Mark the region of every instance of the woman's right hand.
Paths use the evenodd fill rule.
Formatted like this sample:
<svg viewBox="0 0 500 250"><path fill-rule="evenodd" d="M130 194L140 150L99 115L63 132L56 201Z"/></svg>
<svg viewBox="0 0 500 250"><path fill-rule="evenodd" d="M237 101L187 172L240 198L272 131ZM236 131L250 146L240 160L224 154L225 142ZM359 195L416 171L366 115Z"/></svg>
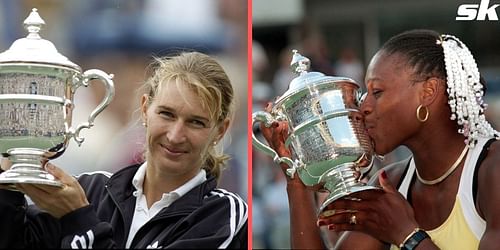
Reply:
<svg viewBox="0 0 500 250"><path fill-rule="evenodd" d="M277 154L281 157L291 157L291 153L289 149L285 146L285 141L288 136L288 126L287 122L281 121L274 121L270 127L266 127L262 122L260 125L260 129L264 137L271 148L276 151ZM272 103L268 103L265 109L266 112L271 112L272 107ZM288 168L286 164L281 164L284 169Z"/></svg>
<svg viewBox="0 0 500 250"><path fill-rule="evenodd" d="M6 170L10 169L10 168L12 164L8 159L9 158L3 157L2 156L0 164L0 168L2 171L6 171Z"/></svg>
<svg viewBox="0 0 500 250"><path fill-rule="evenodd" d="M48 162L43 162L44 166L48 173L52 174L62 185L61 187L56 187L48 185L25 183L20 183L16 184L16 188L29 196L34 203L41 209L47 212L56 218L60 218L65 215L75 210L89 205L86 195L83 189L76 178L66 173L58 167Z"/></svg>
<svg viewBox="0 0 500 250"><path fill-rule="evenodd" d="M0 173L6 171L10 169L12 165L12 162L6 157L1 157L0 164ZM4 183L0 184L0 189L2 189L16 191L15 185L7 183L3 184Z"/></svg>
<svg viewBox="0 0 500 250"><path fill-rule="evenodd" d="M288 123L284 121L274 121L270 127L267 127L261 123L260 128L266 140L273 149L277 152L280 157L290 157L291 155L290 150L285 147L285 142L288 136ZM269 113L272 113L273 103L269 102L266 106L264 110Z"/></svg>
<svg viewBox="0 0 500 250"><path fill-rule="evenodd" d="M292 154L290 148L285 147L285 142L288 137L288 123L284 121L274 121L270 127L266 127L264 124L260 123L260 129L264 138L272 149L281 157L286 157L291 158ZM291 186L302 188L300 189L305 188L305 185L301 182L299 177L296 174L292 179L285 171L291 167L286 164L281 162L280 166L287 179L288 184L295 184ZM271 112L272 107L272 103L268 103L265 109L266 112Z"/></svg>

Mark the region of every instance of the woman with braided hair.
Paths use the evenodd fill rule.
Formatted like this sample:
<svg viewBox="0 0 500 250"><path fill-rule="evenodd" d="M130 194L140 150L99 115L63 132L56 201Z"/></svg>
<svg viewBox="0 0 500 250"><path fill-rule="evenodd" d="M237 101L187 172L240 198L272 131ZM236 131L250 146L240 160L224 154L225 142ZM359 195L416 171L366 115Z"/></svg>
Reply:
<svg viewBox="0 0 500 250"><path fill-rule="evenodd" d="M368 67L365 80L368 92L360 107L363 114L367 131L374 143L376 154L385 155L401 145L406 146L413 154L407 159L385 167L369 181L371 185L381 186L381 190L353 193L350 199L341 199L329 205L330 216L317 219L311 192L296 179L289 179L287 189L291 208L292 247L303 248L323 248L319 227L325 226L331 232L340 236L334 246L341 249L467 249L497 249L500 244L500 218L497 214L500 203L500 144L500 133L491 127L484 115L486 105L483 101L485 87L472 54L458 38L450 35L442 35L430 30L411 30L392 37L373 57ZM269 128L262 127L264 135L270 144L282 157L290 154L284 145L283 140L287 133L286 124L279 123Z"/></svg>

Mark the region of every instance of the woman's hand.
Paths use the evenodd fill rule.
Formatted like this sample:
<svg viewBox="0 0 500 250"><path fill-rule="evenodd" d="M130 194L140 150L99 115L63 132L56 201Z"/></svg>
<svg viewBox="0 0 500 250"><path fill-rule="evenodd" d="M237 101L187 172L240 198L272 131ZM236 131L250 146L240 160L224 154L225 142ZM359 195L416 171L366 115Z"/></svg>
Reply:
<svg viewBox="0 0 500 250"><path fill-rule="evenodd" d="M76 179L66 173L61 169L52 164L47 162L45 166L45 169L64 185L61 187L56 187L48 185L32 184L16 184L16 188L28 195L31 199L39 208L44 210L53 216L59 218L76 209L89 205L89 203L82 188Z"/></svg>
<svg viewBox="0 0 500 250"><path fill-rule="evenodd" d="M392 185L387 178L386 172L382 170L379 176L379 181L383 190L365 191L355 193L346 198L338 200L329 205L328 209L332 211L341 211L327 217L320 216L317 223L320 226L328 225L328 229L336 231L359 231L370 235L382 241L398 245L402 243L407 235L409 235L418 225L416 221L412 207L396 189Z"/></svg>
<svg viewBox="0 0 500 250"><path fill-rule="evenodd" d="M12 165L12 162L6 157L1 157L0 164L0 173L6 171L10 169ZM6 183L1 183L0 186L0 190L6 190L17 191L14 184Z"/></svg>
<svg viewBox="0 0 500 250"><path fill-rule="evenodd" d="M260 125L260 129L264 137L268 143L271 148L275 150L277 154L281 157L291 157L291 153L289 149L285 146L285 141L288 136L288 124L282 120L277 122L273 122L271 126L267 127L261 123ZM271 112L272 107L272 103L268 103L264 111ZM280 164L284 172L288 168L286 164Z"/></svg>
<svg viewBox="0 0 500 250"><path fill-rule="evenodd" d="M9 158L3 157L2 156L0 163L0 168L2 171L6 171L6 170L10 169L10 168L12 164L8 159Z"/></svg>

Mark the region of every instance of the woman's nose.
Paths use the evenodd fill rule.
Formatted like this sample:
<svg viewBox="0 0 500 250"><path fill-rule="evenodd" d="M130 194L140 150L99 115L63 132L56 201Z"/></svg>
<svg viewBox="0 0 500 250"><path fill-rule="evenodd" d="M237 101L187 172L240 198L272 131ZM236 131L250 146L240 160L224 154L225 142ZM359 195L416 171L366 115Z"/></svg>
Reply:
<svg viewBox="0 0 500 250"><path fill-rule="evenodd" d="M349 118L355 121L355 122L359 122L364 120L364 115L362 113L358 112L350 112L349 114Z"/></svg>
<svg viewBox="0 0 500 250"><path fill-rule="evenodd" d="M167 132L167 137L170 143L181 143L185 141L186 139L185 131L184 129L184 125L182 121L178 121L174 122Z"/></svg>
<svg viewBox="0 0 500 250"><path fill-rule="evenodd" d="M360 99L360 110L363 115L367 115L371 113L373 109L370 99L367 95L366 92Z"/></svg>

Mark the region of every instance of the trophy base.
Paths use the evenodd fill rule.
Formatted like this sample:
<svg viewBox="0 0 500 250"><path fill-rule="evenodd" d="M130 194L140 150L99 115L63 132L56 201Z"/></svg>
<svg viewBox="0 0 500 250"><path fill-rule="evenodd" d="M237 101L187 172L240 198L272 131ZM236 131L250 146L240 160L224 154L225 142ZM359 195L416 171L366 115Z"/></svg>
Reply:
<svg viewBox="0 0 500 250"><path fill-rule="evenodd" d="M346 197L346 198L350 195L354 193L371 190L381 190L381 188L364 184L365 183L357 183L357 185L355 186L350 186L349 188L338 190L333 191L335 192L331 192L322 204L319 211L319 214L326 217L333 215L333 214L330 210L326 210L327 206L337 200ZM344 210L346 211L335 211L335 213L349 212L353 212L349 210Z"/></svg>
<svg viewBox="0 0 500 250"><path fill-rule="evenodd" d="M32 149L16 149L8 151L8 158L13 165L7 170L0 174L0 185L7 187L7 189L15 191L20 191L15 188L15 184L37 184L54 186L58 187L62 187L62 184L51 174L44 170L44 167L41 165L43 160L45 159L43 151Z"/></svg>
<svg viewBox="0 0 500 250"><path fill-rule="evenodd" d="M62 185L59 181L55 180L54 176L43 170L39 169L29 169L23 168L21 169L10 169L0 174L0 184L6 185L7 184L11 184L13 185L8 185L10 189L14 188L13 184L38 184L49 185L53 186L62 187Z"/></svg>
<svg viewBox="0 0 500 250"><path fill-rule="evenodd" d="M348 196L354 193L371 190L381 190L381 188L369 185L366 184L360 181L361 173L357 169L355 163L349 162L337 166L330 171L322 175L320 179L323 184L324 188L330 193L320 207L319 214L323 216L331 216L333 211L325 210L327 206L337 200ZM350 211L335 211L335 213L348 212Z"/></svg>

